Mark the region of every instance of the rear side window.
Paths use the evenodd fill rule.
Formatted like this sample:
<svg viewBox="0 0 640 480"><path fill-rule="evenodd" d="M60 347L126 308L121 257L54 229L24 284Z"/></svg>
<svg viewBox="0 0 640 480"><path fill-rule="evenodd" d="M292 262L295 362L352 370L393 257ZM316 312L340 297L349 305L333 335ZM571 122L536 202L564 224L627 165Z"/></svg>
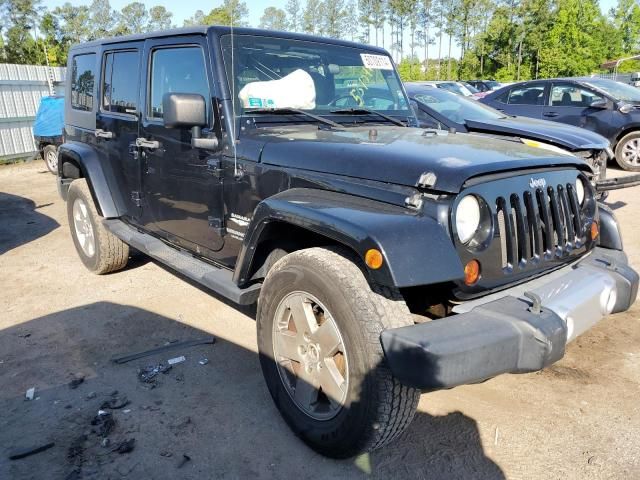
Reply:
<svg viewBox="0 0 640 480"><path fill-rule="evenodd" d="M203 51L199 46L189 46L176 48L164 48L153 51L151 62L151 75L148 114L148 118L163 119L162 100L165 93L195 93L203 96L209 109L210 97Z"/></svg>
<svg viewBox="0 0 640 480"><path fill-rule="evenodd" d="M507 104L529 105L543 105L544 99L544 85L534 85L536 86L517 87L510 90Z"/></svg>
<svg viewBox="0 0 640 480"><path fill-rule="evenodd" d="M108 52L104 57L104 70L102 90L102 109L109 112L131 114L135 114L137 110L138 92L139 55L137 51Z"/></svg>
<svg viewBox="0 0 640 480"><path fill-rule="evenodd" d="M72 62L71 83L71 105L73 109L84 111L93 111L94 92L95 66L96 57L95 54L74 55Z"/></svg>

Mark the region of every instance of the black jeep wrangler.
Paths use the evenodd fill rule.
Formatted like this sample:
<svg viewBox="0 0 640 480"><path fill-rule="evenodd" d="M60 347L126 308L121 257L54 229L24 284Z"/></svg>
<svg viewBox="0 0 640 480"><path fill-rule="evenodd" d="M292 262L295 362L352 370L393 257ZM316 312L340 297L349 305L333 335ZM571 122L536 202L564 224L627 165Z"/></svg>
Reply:
<svg viewBox="0 0 640 480"><path fill-rule="evenodd" d="M608 314L627 310L636 298L638 275L628 266L617 222L610 211L598 203L586 175L589 168L581 159L508 142L451 132L418 129L394 65L386 50L347 42L294 34L225 27L202 27L103 40L79 45L70 51L65 111L65 140L59 152L59 191L67 203L71 235L82 262L98 275L124 268L132 246L238 304L257 303L257 331L261 364L270 393L288 425L313 448L327 456L344 457L380 447L399 435L410 424L421 393L486 380L499 374L537 371L562 358L566 344Z"/></svg>

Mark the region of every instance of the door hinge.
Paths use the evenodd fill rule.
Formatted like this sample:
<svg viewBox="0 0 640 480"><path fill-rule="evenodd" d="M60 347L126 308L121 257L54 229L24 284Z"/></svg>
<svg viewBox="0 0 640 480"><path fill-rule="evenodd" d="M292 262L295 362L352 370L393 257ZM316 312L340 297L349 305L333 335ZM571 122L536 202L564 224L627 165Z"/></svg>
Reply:
<svg viewBox="0 0 640 480"><path fill-rule="evenodd" d="M224 226L224 220L218 217L209 216L208 219L209 226L220 236L222 236L226 235L226 229Z"/></svg>
<svg viewBox="0 0 640 480"><path fill-rule="evenodd" d="M223 175L224 170L222 167L221 160L219 159L209 159L207 162L207 169L209 173L210 173L217 178L221 178Z"/></svg>
<svg viewBox="0 0 640 480"><path fill-rule="evenodd" d="M143 197L140 192L136 191L132 191L131 194L131 199L134 204L138 207L142 207L142 199Z"/></svg>

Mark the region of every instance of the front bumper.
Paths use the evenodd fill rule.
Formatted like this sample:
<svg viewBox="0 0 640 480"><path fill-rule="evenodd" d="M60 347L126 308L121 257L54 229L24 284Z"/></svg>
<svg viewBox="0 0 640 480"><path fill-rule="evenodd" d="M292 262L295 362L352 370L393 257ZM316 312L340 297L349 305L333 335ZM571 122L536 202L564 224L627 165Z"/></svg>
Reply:
<svg viewBox="0 0 640 480"><path fill-rule="evenodd" d="M624 252L596 247L590 254L573 264L532 281L489 296L459 305L454 310L457 315L416 325L387 330L381 333L381 341L388 364L393 374L404 384L427 392L485 380L503 373L525 373L539 370L561 359L564 355L566 344L591 327L606 315L628 310L637 296L639 276L629 265Z"/></svg>

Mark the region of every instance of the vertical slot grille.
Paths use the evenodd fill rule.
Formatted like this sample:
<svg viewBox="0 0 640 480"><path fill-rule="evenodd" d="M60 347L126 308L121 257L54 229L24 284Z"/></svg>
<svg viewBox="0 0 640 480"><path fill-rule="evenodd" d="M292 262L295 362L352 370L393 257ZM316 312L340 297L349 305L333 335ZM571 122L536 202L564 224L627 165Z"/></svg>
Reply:
<svg viewBox="0 0 640 480"><path fill-rule="evenodd" d="M561 257L580 245L586 232L575 188L570 184L555 187L539 188L535 192L527 191L520 196L514 193L505 198L501 196L496 199L497 224L499 232L502 258L502 268L523 268L529 262L548 261L555 257Z"/></svg>

